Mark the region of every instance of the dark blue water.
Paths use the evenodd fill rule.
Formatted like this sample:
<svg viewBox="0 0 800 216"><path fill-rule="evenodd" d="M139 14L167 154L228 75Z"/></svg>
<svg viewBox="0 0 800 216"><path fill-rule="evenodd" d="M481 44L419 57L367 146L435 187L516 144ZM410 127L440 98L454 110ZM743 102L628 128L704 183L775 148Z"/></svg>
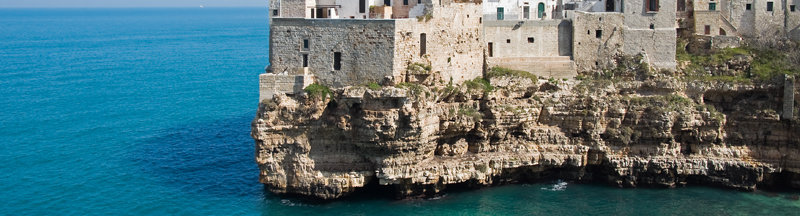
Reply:
<svg viewBox="0 0 800 216"><path fill-rule="evenodd" d="M366 196L323 204L312 204L292 198L283 198L267 193L257 181L258 171L253 158L254 146L249 134L249 125L257 107L258 76L268 62L268 8L187 9L0 9L0 203L0 215L317 215L570 215L574 214L625 215L655 214L678 215L785 215L800 214L800 202L789 199L793 192L770 194L740 192L700 187L672 189L620 189L597 185L582 185L553 182L541 184L504 186L474 191L452 192L441 198L430 200L399 201Z"/></svg>

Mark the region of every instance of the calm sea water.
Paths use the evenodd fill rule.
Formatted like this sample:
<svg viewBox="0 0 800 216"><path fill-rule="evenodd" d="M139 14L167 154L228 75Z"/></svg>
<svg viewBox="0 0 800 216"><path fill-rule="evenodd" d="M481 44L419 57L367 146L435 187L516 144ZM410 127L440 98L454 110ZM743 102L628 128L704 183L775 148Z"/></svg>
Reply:
<svg viewBox="0 0 800 216"><path fill-rule="evenodd" d="M451 192L437 199L398 201L375 196L362 196L326 204L314 204L270 194L257 181L258 171L253 158L253 142L249 136L249 125L257 107L258 76L268 62L268 8L187 9L0 9L0 171L0 215L318 215L586 215L630 215L653 214L676 215L800 215L800 201L788 199L797 192L765 193L750 193L701 187L670 189L619 189L600 185L557 182L528 185L512 185L471 191Z"/></svg>

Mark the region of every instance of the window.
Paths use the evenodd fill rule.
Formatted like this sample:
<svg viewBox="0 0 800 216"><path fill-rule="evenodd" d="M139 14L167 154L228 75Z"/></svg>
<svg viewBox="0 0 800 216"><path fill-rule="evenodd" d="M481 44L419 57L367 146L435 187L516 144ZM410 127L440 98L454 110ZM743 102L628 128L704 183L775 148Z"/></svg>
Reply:
<svg viewBox="0 0 800 216"><path fill-rule="evenodd" d="M746 5L746 10L751 10L752 8L752 4L746 4L745 7Z"/></svg>
<svg viewBox="0 0 800 216"><path fill-rule="evenodd" d="M333 63L334 70L341 70L341 53L339 52L334 52L334 65Z"/></svg>
<svg viewBox="0 0 800 216"><path fill-rule="evenodd" d="M494 43L490 42L488 44L488 53L489 57L493 57L493 44Z"/></svg>
<svg viewBox="0 0 800 216"><path fill-rule="evenodd" d="M724 35L722 36L726 35L726 31L724 29L720 28L719 31L719 35Z"/></svg>
<svg viewBox="0 0 800 216"><path fill-rule="evenodd" d="M507 43L511 43L511 40L509 39L507 39Z"/></svg>
<svg viewBox="0 0 800 216"><path fill-rule="evenodd" d="M767 11L773 11L773 2L767 2Z"/></svg>
<svg viewBox="0 0 800 216"><path fill-rule="evenodd" d="M524 6L523 9L523 18L526 19L530 19L530 7L528 6Z"/></svg>
<svg viewBox="0 0 800 216"><path fill-rule="evenodd" d="M596 38L602 38L602 30L596 30Z"/></svg>
<svg viewBox="0 0 800 216"><path fill-rule="evenodd" d="M796 8L795 10L795 5L790 5L790 10L791 12L795 12Z"/></svg>
<svg viewBox="0 0 800 216"><path fill-rule="evenodd" d="M709 35L710 33L710 25L705 25L704 34Z"/></svg>
<svg viewBox="0 0 800 216"><path fill-rule="evenodd" d="M648 12L657 12L659 8L659 0L645 0L647 11Z"/></svg>
<svg viewBox="0 0 800 216"><path fill-rule="evenodd" d="M422 34L420 34L420 56L422 56L426 54L426 34L424 33Z"/></svg>
<svg viewBox="0 0 800 216"><path fill-rule="evenodd" d="M503 20L504 18L504 8L502 7L498 7L497 10L497 20Z"/></svg>
<svg viewBox="0 0 800 216"><path fill-rule="evenodd" d="M417 3L417 4L421 4L421 0L418 0Z"/></svg>
<svg viewBox="0 0 800 216"><path fill-rule="evenodd" d="M308 39L304 39L303 42L303 49L309 49L309 41Z"/></svg>
<svg viewBox="0 0 800 216"><path fill-rule="evenodd" d="M528 42L529 43L534 43L534 38L533 37L529 37L527 38Z"/></svg>
<svg viewBox="0 0 800 216"><path fill-rule="evenodd" d="M650 29L654 29L654 24L650 24L649 27Z"/></svg>
<svg viewBox="0 0 800 216"><path fill-rule="evenodd" d="M278 10L273 10L273 16L278 16Z"/></svg>
<svg viewBox="0 0 800 216"><path fill-rule="evenodd" d="M308 54L303 54L302 57L303 63L302 61L302 66L304 67L308 67Z"/></svg>
<svg viewBox="0 0 800 216"><path fill-rule="evenodd" d="M709 3L709 10L711 11L715 11L716 9L716 3Z"/></svg>
<svg viewBox="0 0 800 216"><path fill-rule="evenodd" d="M365 13L366 11L366 0L359 0L359 13Z"/></svg>
<svg viewBox="0 0 800 216"><path fill-rule="evenodd" d="M403 5L408 5L409 3L409 1L407 0L403 0Z"/></svg>

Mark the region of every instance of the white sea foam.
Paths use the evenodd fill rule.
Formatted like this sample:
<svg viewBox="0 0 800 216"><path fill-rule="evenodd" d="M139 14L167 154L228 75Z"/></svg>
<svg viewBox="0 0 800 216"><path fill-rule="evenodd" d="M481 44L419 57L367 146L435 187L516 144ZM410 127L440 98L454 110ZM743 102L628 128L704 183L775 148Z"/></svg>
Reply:
<svg viewBox="0 0 800 216"><path fill-rule="evenodd" d="M547 187L542 187L541 189L545 190L556 191L564 191L566 188L568 183L562 180L557 180L559 181L555 182Z"/></svg>

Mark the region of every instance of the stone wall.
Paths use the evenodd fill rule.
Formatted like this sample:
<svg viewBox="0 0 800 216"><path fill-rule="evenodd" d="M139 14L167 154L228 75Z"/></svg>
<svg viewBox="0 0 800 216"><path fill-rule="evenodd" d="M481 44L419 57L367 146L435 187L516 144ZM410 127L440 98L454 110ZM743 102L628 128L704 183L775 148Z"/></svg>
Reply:
<svg viewBox="0 0 800 216"><path fill-rule="evenodd" d="M278 15L276 16L273 12L269 12L271 17L296 18L306 17L306 0L270 0L270 10L278 10Z"/></svg>
<svg viewBox="0 0 800 216"><path fill-rule="evenodd" d="M414 63L419 63L431 65L433 74L429 79L433 79L438 83L446 83L451 80L456 84L482 75L483 61L483 48L484 40L481 36L481 21L482 5L473 3L455 3L450 0L444 0L441 6L434 7L432 12L433 18L428 21L419 21L415 19L408 19L396 20L397 24L395 35L395 42L396 52L394 56L395 82L405 81L407 66ZM425 34L426 42L426 55L421 55L421 34Z"/></svg>
<svg viewBox="0 0 800 216"><path fill-rule="evenodd" d="M717 11L694 11L694 22L695 34L716 36L717 35L738 35L737 31L733 26L727 25L721 12ZM708 34L705 33L705 26L709 26L709 30Z"/></svg>
<svg viewBox="0 0 800 216"><path fill-rule="evenodd" d="M518 0L484 0L482 10L483 11L482 16L485 21L490 21L497 20L497 7L504 7L504 20L517 20L521 19L522 15L522 11L520 3Z"/></svg>
<svg viewBox="0 0 800 216"><path fill-rule="evenodd" d="M574 29L573 36L573 58L575 62L575 66L578 72L590 72L596 70L600 70L614 66L613 57L622 53L624 39L623 32L624 15L621 13L588 13L575 11L567 14L568 17L572 17ZM670 49L674 50L674 47Z"/></svg>
<svg viewBox="0 0 800 216"><path fill-rule="evenodd" d="M776 36L784 31L784 22L785 14L784 8L789 8L785 4L785 0L767 1L762 1L755 1L753 5L753 10L755 10L755 21L754 25L755 27L753 35L757 37L772 37ZM767 11L767 2L773 2L773 11Z"/></svg>
<svg viewBox="0 0 800 216"><path fill-rule="evenodd" d="M786 19L786 30L788 34L791 38L800 40L800 0L787 0ZM790 11L789 7L794 5L796 11Z"/></svg>
<svg viewBox="0 0 800 216"><path fill-rule="evenodd" d="M577 75L572 62L572 25L570 20L561 20L502 21L490 21L484 22L484 35L487 44L492 43L491 57L487 55L487 63L489 68L496 66L512 69L526 71L538 76L561 78L571 78Z"/></svg>
<svg viewBox="0 0 800 216"><path fill-rule="evenodd" d="M631 55L644 54L646 59L650 66L656 69L660 69L675 70L676 66L675 56L676 54L676 42L677 38L675 25L677 5L676 1L660 1L660 6L658 12L646 11L644 0L630 0L624 2L624 46L624 54Z"/></svg>
<svg viewBox="0 0 800 216"><path fill-rule="evenodd" d="M289 75L295 75L302 67L302 55L308 55L308 71L315 76L318 83L331 87L341 87L361 84L369 81L378 82L393 75L394 64L393 59L394 54L395 20L326 19L308 19L278 18L272 20L270 39L270 60L273 73L280 74L285 72ZM334 52L341 53L341 70L334 70ZM309 49L303 49L303 39L309 40Z"/></svg>
<svg viewBox="0 0 800 216"><path fill-rule="evenodd" d="M754 36L755 30L755 16L756 12L753 8L753 4L754 0L735 0L731 2L730 15L729 20L732 25L736 28L738 33L744 36L748 36L749 37ZM746 10L746 5L751 3L751 10Z"/></svg>
<svg viewBox="0 0 800 216"><path fill-rule="evenodd" d="M303 73L300 75L283 75L268 73L259 75L259 101L267 99L272 99L274 94L279 93L285 93L302 92L304 88L314 82L313 76L307 73Z"/></svg>
<svg viewBox="0 0 800 216"><path fill-rule="evenodd" d="M484 23L484 30L487 43L493 43L493 57L531 57L554 56L571 56L572 26L570 20L531 20L527 21L488 21ZM530 37L534 41L529 41Z"/></svg>

